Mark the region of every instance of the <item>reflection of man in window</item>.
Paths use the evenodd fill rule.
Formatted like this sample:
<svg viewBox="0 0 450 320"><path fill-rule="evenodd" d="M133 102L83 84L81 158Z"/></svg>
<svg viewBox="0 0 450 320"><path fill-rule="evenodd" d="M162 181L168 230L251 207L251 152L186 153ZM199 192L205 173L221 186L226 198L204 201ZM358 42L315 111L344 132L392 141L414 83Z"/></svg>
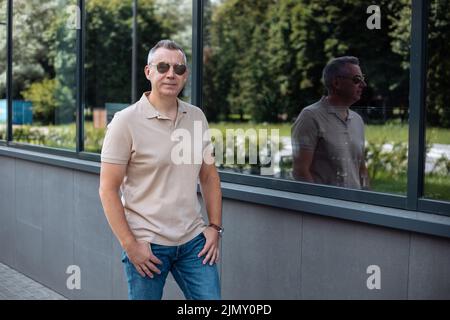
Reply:
<svg viewBox="0 0 450 320"><path fill-rule="evenodd" d="M293 174L295 179L308 182L360 189L368 187L368 178L364 155L364 124L362 118L356 113L348 108L359 100L366 85L363 75L359 66L359 60L355 57L340 57L332 60L326 65L323 71L323 79L328 92L328 96L323 97L317 102L303 109L292 127L293 165Z"/></svg>

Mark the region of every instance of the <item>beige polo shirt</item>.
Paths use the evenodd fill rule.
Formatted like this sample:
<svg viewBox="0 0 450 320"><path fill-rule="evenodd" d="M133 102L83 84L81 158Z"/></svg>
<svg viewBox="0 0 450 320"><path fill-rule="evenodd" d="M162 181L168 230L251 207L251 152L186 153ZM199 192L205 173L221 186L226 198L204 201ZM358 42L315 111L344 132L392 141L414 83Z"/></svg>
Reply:
<svg viewBox="0 0 450 320"><path fill-rule="evenodd" d="M327 101L324 96L322 99L314 104L303 109L292 127L292 141L293 153L296 154L302 149L314 151L313 159L310 170L315 183L358 189L361 187L360 180L360 168L365 160L365 150L364 123L362 119L356 112L349 110L348 118L345 120L339 117L337 109L327 103Z"/></svg>
<svg viewBox="0 0 450 320"><path fill-rule="evenodd" d="M126 175L121 186L122 200L127 221L136 239L163 245L175 246L188 242L205 229L205 223L200 212L201 208L197 196L198 175L202 164L203 154L211 150L211 140L207 132L208 124L204 113L198 108L178 99L178 112L175 125L172 120L159 113L150 103L146 97L151 93L146 91L138 102L115 114L114 118L108 126L101 153L101 161L109 163L127 165Z"/></svg>

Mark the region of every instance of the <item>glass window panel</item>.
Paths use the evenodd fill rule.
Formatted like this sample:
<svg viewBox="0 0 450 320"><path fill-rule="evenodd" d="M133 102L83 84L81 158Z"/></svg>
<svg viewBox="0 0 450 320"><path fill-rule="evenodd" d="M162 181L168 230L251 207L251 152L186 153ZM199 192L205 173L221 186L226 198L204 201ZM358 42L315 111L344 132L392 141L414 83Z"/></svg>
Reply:
<svg viewBox="0 0 450 320"><path fill-rule="evenodd" d="M211 127L216 129L216 156L223 154L216 163L223 170L252 175L262 175L291 180L308 180L306 173L296 174L297 169L312 174L312 182L360 189L362 182L372 191L406 194L409 91L409 61L411 6L410 0L380 1L377 9L365 1L355 0L340 0L331 2L323 0L308 1L304 0L257 1L205 0L203 106ZM323 96L328 95L322 82L322 72L329 59L342 56L354 56L360 59L360 70L340 68L329 77L329 84L339 94L333 105L348 107L358 114L347 119L346 107L339 120L340 112L322 113L325 117L320 121L315 114L293 139L291 128L303 109L319 101ZM365 76L365 83L360 98L344 98L359 86L350 78L361 71ZM310 151L300 155L295 141L303 141L302 150ZM364 126L365 136L347 121ZM368 169L368 179L359 173L363 163ZM277 137L274 129L278 129L280 144L271 149ZM256 164L249 145L258 150ZM264 139L265 131L270 138L273 131L273 138ZM231 138L240 135L240 140ZM326 125L332 119L332 126Z"/></svg>
<svg viewBox="0 0 450 320"><path fill-rule="evenodd" d="M450 2L442 0L432 0L430 4L429 19L427 86L426 108L427 114L426 139L426 153L424 193L426 197L439 200L450 201L450 108L449 104L450 98L450 61L448 54L450 47Z"/></svg>
<svg viewBox="0 0 450 320"><path fill-rule="evenodd" d="M128 0L86 0L85 87L85 151L100 153L106 128L114 113L125 108L136 101L132 101L132 68L133 0ZM179 43L185 50L189 61L191 61L192 25L192 0L137 0L137 55L136 96L138 100L144 92L150 90L150 84L143 73L149 51L160 39L171 39ZM190 101L190 80L181 95L182 100Z"/></svg>
<svg viewBox="0 0 450 320"><path fill-rule="evenodd" d="M13 108L13 140L17 142L67 149L75 149L76 87L76 25L77 13L76 0L15 0L13 6L13 81L12 86Z"/></svg>

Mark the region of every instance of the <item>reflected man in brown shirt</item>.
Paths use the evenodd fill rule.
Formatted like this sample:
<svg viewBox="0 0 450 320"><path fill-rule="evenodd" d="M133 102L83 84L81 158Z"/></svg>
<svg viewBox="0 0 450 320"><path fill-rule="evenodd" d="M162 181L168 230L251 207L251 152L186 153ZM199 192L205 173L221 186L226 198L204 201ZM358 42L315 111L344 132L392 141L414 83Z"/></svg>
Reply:
<svg viewBox="0 0 450 320"><path fill-rule="evenodd" d="M355 57L347 56L333 59L325 67L323 71L323 78L328 94L317 102L303 109L293 125L291 130L293 153L293 175L295 179L313 183L323 184L349 188L368 189L368 175L365 163L365 151L364 122L358 114L350 109L351 105L360 100L362 92L366 85L359 64L359 60Z"/></svg>

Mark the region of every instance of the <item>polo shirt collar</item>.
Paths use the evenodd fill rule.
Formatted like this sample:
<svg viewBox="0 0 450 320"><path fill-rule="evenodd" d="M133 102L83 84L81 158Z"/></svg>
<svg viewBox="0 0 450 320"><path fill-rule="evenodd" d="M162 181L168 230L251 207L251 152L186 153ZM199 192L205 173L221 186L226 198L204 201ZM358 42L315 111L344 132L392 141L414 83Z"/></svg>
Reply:
<svg viewBox="0 0 450 320"><path fill-rule="evenodd" d="M154 106L150 103L148 99L148 95L150 94L150 91L146 92L144 92L142 96L138 102L139 106L145 117L145 118L150 119L160 117L163 119L169 119L159 113ZM181 100L177 98L178 106L178 115L187 113L188 109L185 103Z"/></svg>
<svg viewBox="0 0 450 320"><path fill-rule="evenodd" d="M337 108L335 107L330 105L326 96L323 96L321 99L321 101L322 105L326 107L328 113L333 113L337 115L339 114ZM350 109L348 109L348 115L347 120L352 119L353 117L353 115Z"/></svg>

